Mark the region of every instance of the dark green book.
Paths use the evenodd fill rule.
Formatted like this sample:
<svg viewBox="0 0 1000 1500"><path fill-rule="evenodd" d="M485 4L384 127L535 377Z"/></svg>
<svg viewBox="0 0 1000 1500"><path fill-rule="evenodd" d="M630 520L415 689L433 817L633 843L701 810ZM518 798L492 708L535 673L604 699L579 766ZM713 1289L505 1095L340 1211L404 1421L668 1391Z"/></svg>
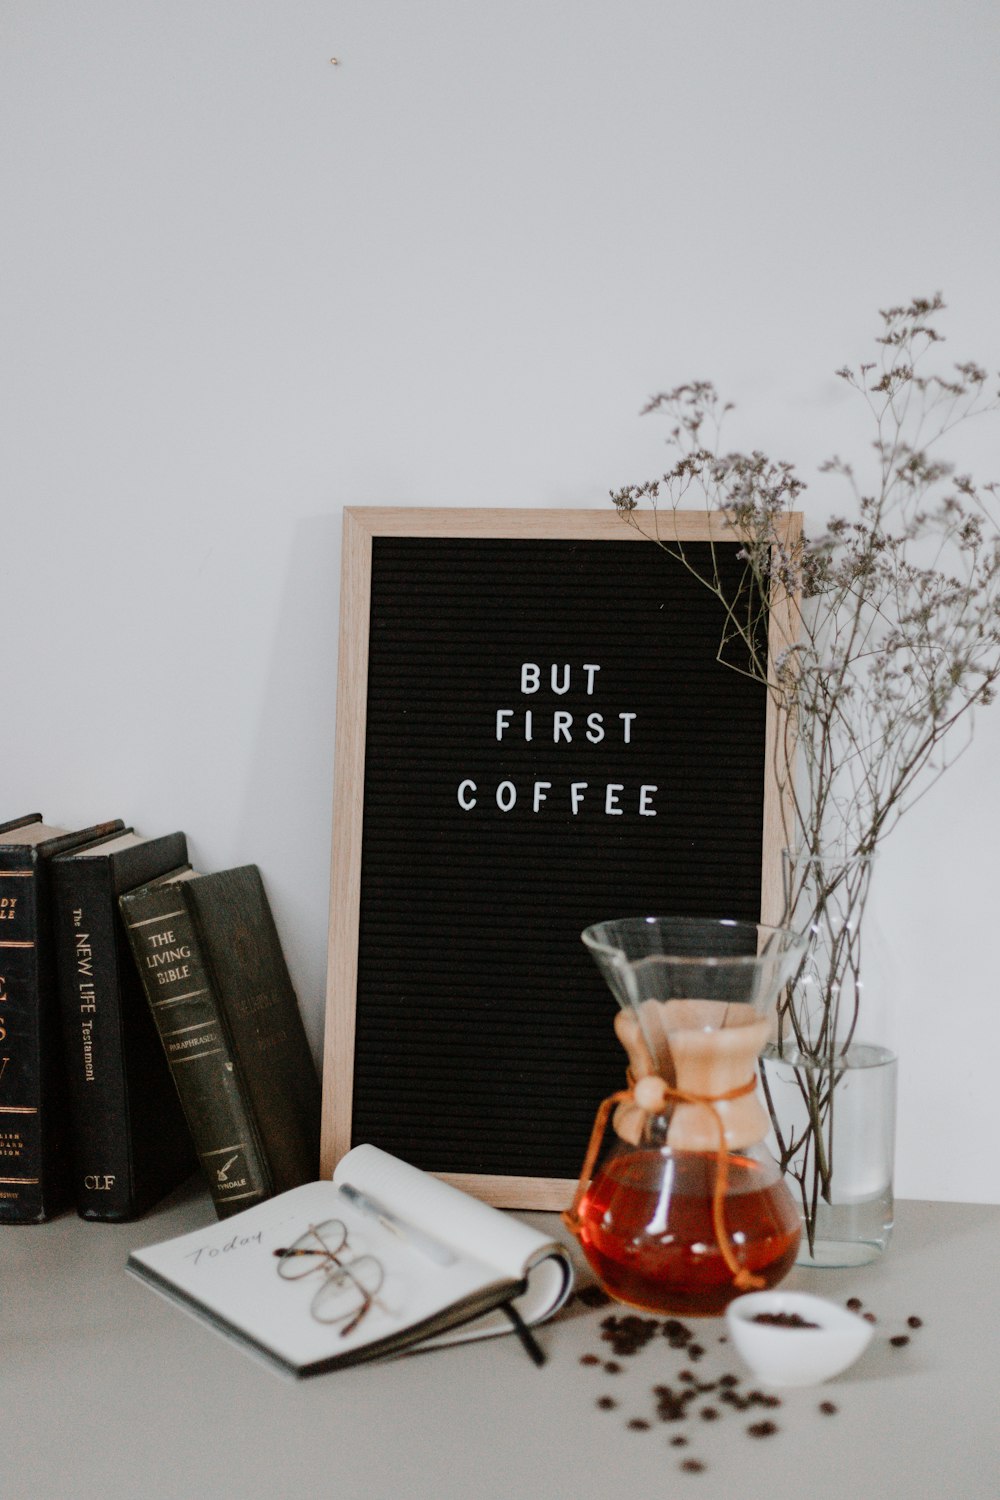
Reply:
<svg viewBox="0 0 1000 1500"><path fill-rule="evenodd" d="M257 866L250 865L205 876L186 868L121 896L120 905L135 960L191 1133L220 1219L318 1176L320 1113L319 1082L269 904Z"/></svg>
<svg viewBox="0 0 1000 1500"><path fill-rule="evenodd" d="M128 829L115 837L56 858L52 864L57 969L72 1126L73 1189L78 1211L85 1220L120 1221L137 1218L197 1169L196 1156L135 968L118 907L119 894L182 864L188 856L183 832L147 839Z"/></svg>
<svg viewBox="0 0 1000 1500"><path fill-rule="evenodd" d="M40 1223L65 1208L70 1200L68 1125L65 1076L59 1022L53 939L49 863L54 856L123 828L119 820L72 832L46 825L38 813L0 825L0 1223Z"/></svg>

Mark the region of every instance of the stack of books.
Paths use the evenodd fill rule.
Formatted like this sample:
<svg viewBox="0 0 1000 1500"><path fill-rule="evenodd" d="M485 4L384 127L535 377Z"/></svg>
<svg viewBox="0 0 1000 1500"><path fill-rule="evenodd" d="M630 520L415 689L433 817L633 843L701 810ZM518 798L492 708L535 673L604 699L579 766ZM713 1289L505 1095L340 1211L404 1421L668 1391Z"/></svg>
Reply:
<svg viewBox="0 0 1000 1500"><path fill-rule="evenodd" d="M202 876L189 867L184 833L146 839L117 820L69 833L32 814L0 826L0 1223L40 1223L73 1203L84 1220L125 1221L138 1217L201 1165L220 1219L315 1178L318 1172L320 1084L260 874L254 865Z"/></svg>

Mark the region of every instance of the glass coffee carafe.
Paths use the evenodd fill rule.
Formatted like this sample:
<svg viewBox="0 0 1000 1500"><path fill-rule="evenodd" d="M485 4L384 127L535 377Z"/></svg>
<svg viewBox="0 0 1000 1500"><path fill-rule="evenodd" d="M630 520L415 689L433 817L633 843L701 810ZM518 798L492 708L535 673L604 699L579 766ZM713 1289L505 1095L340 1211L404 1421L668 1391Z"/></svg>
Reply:
<svg viewBox="0 0 1000 1500"><path fill-rule="evenodd" d="M800 1240L800 1215L775 1161L763 1145L771 1122L757 1095L757 1057L769 1036L778 995L798 964L804 943L788 931L752 923L648 916L589 926L582 937L620 1005L614 1028L628 1058L628 1086L600 1107L574 1203L565 1217L604 1289L617 1299L654 1313L717 1314L740 1292L775 1285L793 1265Z"/></svg>

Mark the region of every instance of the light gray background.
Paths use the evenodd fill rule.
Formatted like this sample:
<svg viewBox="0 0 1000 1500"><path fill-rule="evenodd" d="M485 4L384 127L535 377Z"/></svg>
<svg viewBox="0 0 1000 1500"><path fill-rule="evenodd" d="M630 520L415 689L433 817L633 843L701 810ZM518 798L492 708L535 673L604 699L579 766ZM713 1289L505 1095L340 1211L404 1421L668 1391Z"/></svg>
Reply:
<svg viewBox="0 0 1000 1500"><path fill-rule="evenodd" d="M693 377L712 378L738 406L728 436L795 461L812 481L806 512L819 520L842 502L815 470L832 451L861 452L869 434L833 369L867 355L879 306L942 289L953 356L1000 364L997 161L1000 12L990 1L782 0L529 0L356 0L3 0L0 4L0 290L3 650L3 817L36 808L70 825L119 814L148 834L184 827L201 868L255 861L262 867L317 1053L321 1039L335 699L340 512L345 503L606 506L609 489L660 471L663 432L637 412L651 392ZM1000 1044L994 970L1000 709L983 716L967 758L903 823L881 857L871 931L870 991L903 1058L897 1185L903 1195L1000 1200L1000 1168L984 1125ZM996 446L982 428L962 451L963 465L997 473Z"/></svg>

